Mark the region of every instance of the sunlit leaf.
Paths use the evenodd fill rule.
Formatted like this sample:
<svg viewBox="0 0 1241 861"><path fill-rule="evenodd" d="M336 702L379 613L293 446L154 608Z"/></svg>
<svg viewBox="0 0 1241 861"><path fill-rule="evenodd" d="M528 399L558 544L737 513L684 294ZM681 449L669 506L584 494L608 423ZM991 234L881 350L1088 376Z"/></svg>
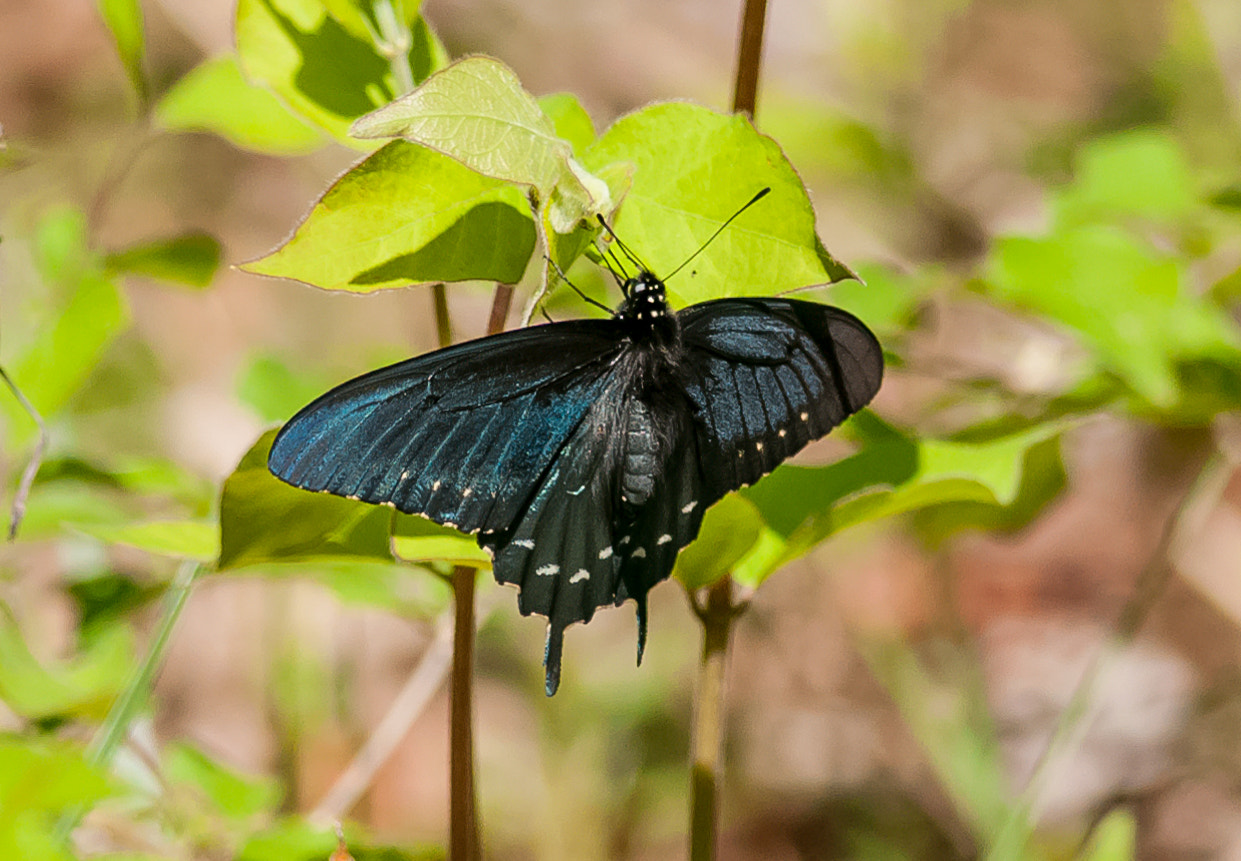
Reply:
<svg viewBox="0 0 1241 861"><path fill-rule="evenodd" d="M696 588L727 572L738 582L756 587L783 565L800 556L825 539L852 525L945 506L966 506L942 512L934 524L936 534L945 535L990 517L1011 526L1033 516L1061 488L1060 480L1023 482L1028 451L1060 434L1062 425L1049 423L1006 436L979 441L917 440L891 429L869 413L862 413L851 422L865 441L858 453L821 468L785 464L756 484L737 493L749 510L729 501L726 515L717 516L709 510L697 542L705 546L690 545L681 555L687 559L679 576L690 577ZM714 547L727 548L719 561L711 561L707 555ZM707 564L691 566L697 558L705 559Z"/></svg>
<svg viewBox="0 0 1241 861"><path fill-rule="evenodd" d="M30 719L76 715L100 718L128 677L133 651L132 637L126 628L116 625L103 628L84 645L84 650L66 661L44 667L31 653L7 608L0 607L0 700L16 713Z"/></svg>
<svg viewBox="0 0 1241 861"><path fill-rule="evenodd" d="M1108 368L1155 408L1170 410L1178 400L1178 362L1206 358L1241 367L1241 334L1223 311L1188 292L1180 261L1159 254L1122 230L1096 225L1064 231L1044 239L1008 238L997 243L985 287L998 298L1072 328Z"/></svg>
<svg viewBox="0 0 1241 861"><path fill-rule="evenodd" d="M78 529L105 542L133 547L158 555L208 562L215 560L219 554L220 528L214 523L198 521L152 521L119 525L77 525Z"/></svg>
<svg viewBox="0 0 1241 861"><path fill-rule="evenodd" d="M250 81L270 88L299 115L322 128L342 142L350 143L346 130L353 120L389 102L403 91L402 78L407 75L415 84L443 64L445 51L418 15L418 3L404 3L405 17L391 21L401 27L410 45L407 58L387 56L388 45L378 23L360 3L314 0L238 0L235 21L236 42L241 66ZM393 63L405 63L408 69L398 71Z"/></svg>
<svg viewBox="0 0 1241 861"><path fill-rule="evenodd" d="M141 3L137 0L98 0L98 8L113 37L119 56L131 83L141 99L146 99L147 90L142 65L144 53L144 21Z"/></svg>
<svg viewBox="0 0 1241 861"><path fill-rule="evenodd" d="M441 525L419 516L399 516L395 521L393 539L394 552L398 558L409 562L443 561L451 564L480 568L491 568L491 558L478 544L474 537Z"/></svg>
<svg viewBox="0 0 1241 861"><path fill-rule="evenodd" d="M1174 139L1168 133L1152 130L1136 130L1088 141L1078 154L1076 179L1057 194L1058 217L1063 224L1089 223L1110 217L1135 217L1161 221L1174 221L1187 215L1196 205L1197 193L1187 160Z"/></svg>
<svg viewBox="0 0 1241 861"><path fill-rule="evenodd" d="M279 799L280 791L273 779L242 775L213 760L200 750L185 743L176 743L167 750L163 762L165 776L171 781L182 784L198 792L216 810L231 819L244 821L269 811Z"/></svg>
<svg viewBox="0 0 1241 861"><path fill-rule="evenodd" d="M443 154L402 141L393 141L348 172L329 189L287 243L267 256L243 265L246 271L298 280L319 287L365 293L415 283L483 279L507 283L519 282L534 249L535 235L527 204L515 186L482 176Z"/></svg>
<svg viewBox="0 0 1241 861"><path fill-rule="evenodd" d="M254 85L245 79L235 56L227 55L206 61L182 77L161 99L156 107L155 118L160 125L171 131L200 131L214 133L242 148L279 155L303 153L317 148L325 142L323 135L292 114L282 101L266 88Z"/></svg>
<svg viewBox="0 0 1241 861"><path fill-rule="evenodd" d="M191 232L167 239L141 244L110 254L106 257L106 264L111 272L143 276L194 287L205 287L210 284L219 265L221 254L219 242L213 237L205 233Z"/></svg>
<svg viewBox="0 0 1241 861"><path fill-rule="evenodd" d="M88 763L82 751L66 742L45 738L21 738L14 736L0 736L0 857L25 861L68 861L71 857L61 842L55 839L53 829L56 817L74 807L92 804L112 794L113 790L106 777Z"/></svg>
<svg viewBox="0 0 1241 861"><path fill-rule="evenodd" d="M392 561L389 547L390 509L325 494L317 494L292 487L276 479L267 469L267 458L275 431L263 435L242 459L237 468L225 481L220 508L221 550L219 564L220 570L275 563L342 558L365 558Z"/></svg>
<svg viewBox="0 0 1241 861"><path fill-rule="evenodd" d="M537 101L539 108L552 122L556 136L568 142L576 153L584 152L597 138L592 120L573 93L557 93L540 97Z"/></svg>
<svg viewBox="0 0 1241 861"><path fill-rule="evenodd" d="M718 227L763 187L773 191L736 220L668 284L669 294L678 305L726 296L769 295L851 276L849 270L825 252L815 233L815 215L802 182L775 142L757 132L748 119L684 103L668 103L644 108L615 122L582 157L585 165L597 173L609 165L628 162L634 166L633 183L614 223L615 231L657 275L666 276L697 251Z"/></svg>

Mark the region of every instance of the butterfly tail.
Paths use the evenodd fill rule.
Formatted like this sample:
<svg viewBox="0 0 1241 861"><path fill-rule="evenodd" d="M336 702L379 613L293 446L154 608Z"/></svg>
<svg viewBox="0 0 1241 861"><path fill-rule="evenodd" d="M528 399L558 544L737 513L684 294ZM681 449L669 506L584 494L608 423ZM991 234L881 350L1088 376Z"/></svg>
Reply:
<svg viewBox="0 0 1241 861"><path fill-rule="evenodd" d="M546 696L551 697L556 693L560 682L564 629L552 623L548 625L544 659L545 675L545 690Z"/></svg>
<svg viewBox="0 0 1241 861"><path fill-rule="evenodd" d="M647 635L647 604L646 595L643 594L637 597L637 665L641 665L644 653Z"/></svg>

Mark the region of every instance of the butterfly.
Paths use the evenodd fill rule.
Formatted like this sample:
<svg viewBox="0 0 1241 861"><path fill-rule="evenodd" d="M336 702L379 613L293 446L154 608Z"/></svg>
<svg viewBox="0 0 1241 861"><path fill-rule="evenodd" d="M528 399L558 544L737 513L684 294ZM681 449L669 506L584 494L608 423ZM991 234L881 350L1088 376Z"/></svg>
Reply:
<svg viewBox="0 0 1241 861"><path fill-rule="evenodd" d="M883 370L882 347L861 320L838 308L790 298L734 298L709 301L672 311L663 282L616 240L638 270L631 278L613 251L623 300L609 319L580 319L532 326L448 347L352 378L310 403L281 428L267 463L272 474L293 486L383 504L472 534L492 558L496 580L519 587L519 611L548 617L544 686L549 697L559 685L564 630L571 624L590 621L597 608L636 600L639 663L646 643L648 590L671 574L678 552L697 536L706 510L727 493L754 482L868 403L880 388Z"/></svg>

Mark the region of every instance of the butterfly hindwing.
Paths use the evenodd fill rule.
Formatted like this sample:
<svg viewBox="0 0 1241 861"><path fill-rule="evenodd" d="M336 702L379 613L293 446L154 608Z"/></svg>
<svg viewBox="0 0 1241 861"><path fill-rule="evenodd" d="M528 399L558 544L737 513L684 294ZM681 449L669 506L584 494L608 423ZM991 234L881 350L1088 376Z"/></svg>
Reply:
<svg viewBox="0 0 1241 861"><path fill-rule="evenodd" d="M706 504L711 504L727 492L753 483L813 440L820 438L872 399L882 378L882 351L876 339L860 321L840 309L803 301L771 298L718 300L690 307L680 314L688 380L686 389L697 415L698 454L709 492Z"/></svg>

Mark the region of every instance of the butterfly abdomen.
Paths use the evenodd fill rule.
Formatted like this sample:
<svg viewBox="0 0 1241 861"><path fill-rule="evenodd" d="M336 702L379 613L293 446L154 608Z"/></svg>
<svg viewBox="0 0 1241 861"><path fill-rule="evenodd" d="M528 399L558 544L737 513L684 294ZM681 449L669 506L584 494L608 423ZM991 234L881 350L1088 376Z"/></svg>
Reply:
<svg viewBox="0 0 1241 861"><path fill-rule="evenodd" d="M643 505L650 497L654 490L656 473L659 467L658 442L649 409L637 399L626 417L624 430L625 450L622 463L621 484L622 503L635 507Z"/></svg>

